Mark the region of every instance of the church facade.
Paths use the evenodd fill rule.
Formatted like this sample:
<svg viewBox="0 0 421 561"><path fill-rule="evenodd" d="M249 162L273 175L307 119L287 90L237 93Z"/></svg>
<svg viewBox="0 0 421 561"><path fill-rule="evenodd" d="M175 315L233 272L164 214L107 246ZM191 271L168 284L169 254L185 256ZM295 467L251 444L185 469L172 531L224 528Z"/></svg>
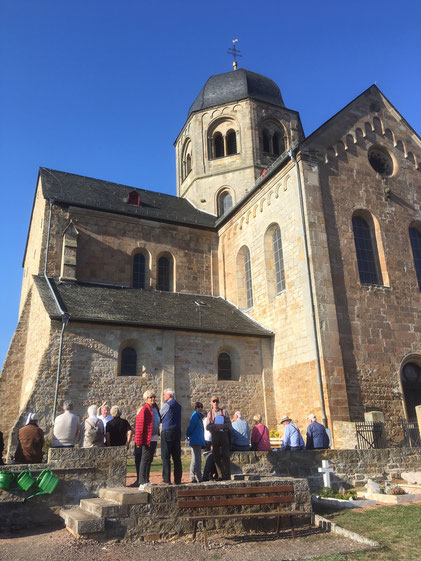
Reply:
<svg viewBox="0 0 421 561"><path fill-rule="evenodd" d="M165 387L174 387L187 421L195 401L207 402L216 393L230 413L240 408L247 419L261 412L269 428L279 428L279 419L287 413L303 428L310 412L329 425L335 445L335 423L363 420L365 411L383 410L390 439L400 439L400 419L412 419L421 400L421 213L420 209L421 139L376 86L372 86L306 138L297 112L285 107L279 88L272 80L244 69L210 77L190 108L185 125L176 140L177 197L44 168L40 169L23 263L24 273L19 320L0 378L0 402L4 417L1 428L8 437L15 434L27 412L36 410L46 428L63 400L70 397L81 416L90 404L108 401L120 405L127 419L133 420L145 389L153 388L159 396Z"/></svg>

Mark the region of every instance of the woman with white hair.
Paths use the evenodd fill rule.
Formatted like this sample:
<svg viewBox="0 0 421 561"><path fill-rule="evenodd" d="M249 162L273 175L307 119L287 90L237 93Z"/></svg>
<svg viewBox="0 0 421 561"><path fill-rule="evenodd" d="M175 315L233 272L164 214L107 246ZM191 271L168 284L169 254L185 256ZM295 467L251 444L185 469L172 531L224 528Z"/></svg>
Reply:
<svg viewBox="0 0 421 561"><path fill-rule="evenodd" d="M158 408L155 401L156 397L155 392L151 390L147 390L143 395L145 404L140 410L136 418L135 437L135 443L138 448L141 447L141 460L139 472L139 490L151 485L149 481L151 464L156 450L159 432L159 427L161 420Z"/></svg>
<svg viewBox="0 0 421 561"><path fill-rule="evenodd" d="M125 446L128 448L131 440L132 430L129 422L125 419L121 418L121 412L118 406L112 406L110 412L113 419L106 423L106 446Z"/></svg>
<svg viewBox="0 0 421 561"><path fill-rule="evenodd" d="M18 444L15 456L15 461L19 463L41 463L42 461L43 454L42 450L44 445L44 434L42 430L38 425L38 417L36 413L29 413L25 423L25 426L20 429L18 433Z"/></svg>
<svg viewBox="0 0 421 561"><path fill-rule="evenodd" d="M261 451L268 451L271 449L270 442L269 428L262 423L262 417L260 414L256 414L253 418L254 425L252 430L251 441L252 450Z"/></svg>
<svg viewBox="0 0 421 561"><path fill-rule="evenodd" d="M104 426L101 420L97 416L97 405L91 405L88 409L88 418L81 425L80 446L84 448L99 447L104 447Z"/></svg>

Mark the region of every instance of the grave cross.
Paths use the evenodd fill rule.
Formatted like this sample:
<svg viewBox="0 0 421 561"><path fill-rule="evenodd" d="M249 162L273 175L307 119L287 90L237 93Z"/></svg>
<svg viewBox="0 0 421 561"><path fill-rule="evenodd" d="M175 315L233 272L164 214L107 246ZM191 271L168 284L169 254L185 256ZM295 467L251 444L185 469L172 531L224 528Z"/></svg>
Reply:
<svg viewBox="0 0 421 561"><path fill-rule="evenodd" d="M319 466L318 471L322 473L323 473L323 482L325 487L331 487L330 476L330 474L334 471L332 467L329 466L329 461L327 460L322 460L322 465L321 469Z"/></svg>

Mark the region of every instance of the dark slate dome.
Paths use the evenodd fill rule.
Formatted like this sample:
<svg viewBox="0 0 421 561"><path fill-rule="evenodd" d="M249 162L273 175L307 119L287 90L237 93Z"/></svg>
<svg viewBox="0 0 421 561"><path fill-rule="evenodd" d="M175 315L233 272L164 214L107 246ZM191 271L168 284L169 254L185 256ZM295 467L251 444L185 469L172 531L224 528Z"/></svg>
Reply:
<svg viewBox="0 0 421 561"><path fill-rule="evenodd" d="M283 101L279 87L271 79L253 72L241 68L234 71L221 74L210 77L190 107L188 115L194 112L229 102L235 101L250 97L282 107L284 107Z"/></svg>

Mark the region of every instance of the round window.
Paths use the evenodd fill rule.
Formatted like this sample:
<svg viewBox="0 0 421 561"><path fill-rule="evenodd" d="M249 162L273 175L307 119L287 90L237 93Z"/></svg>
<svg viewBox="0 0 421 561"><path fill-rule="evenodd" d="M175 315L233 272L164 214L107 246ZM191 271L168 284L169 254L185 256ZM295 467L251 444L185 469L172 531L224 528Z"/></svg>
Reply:
<svg viewBox="0 0 421 561"><path fill-rule="evenodd" d="M383 176L391 176L394 169L394 165L393 160L391 156L388 151L384 148L379 146L372 146L368 152L368 159L370 164L374 170L378 173Z"/></svg>

